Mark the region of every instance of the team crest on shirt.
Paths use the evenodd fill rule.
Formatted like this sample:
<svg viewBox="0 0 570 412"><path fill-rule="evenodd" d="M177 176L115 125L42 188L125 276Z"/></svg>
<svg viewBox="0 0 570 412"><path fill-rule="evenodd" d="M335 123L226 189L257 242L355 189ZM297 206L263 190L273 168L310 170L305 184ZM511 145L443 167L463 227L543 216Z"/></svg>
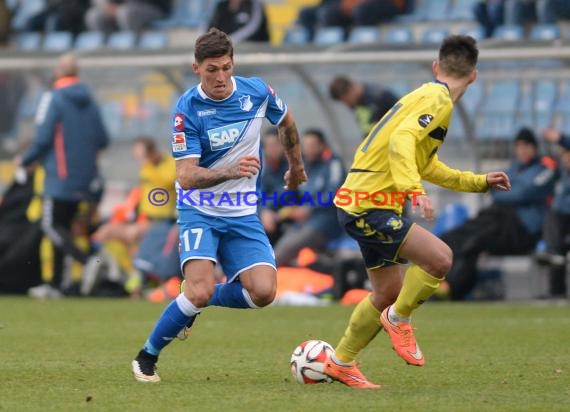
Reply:
<svg viewBox="0 0 570 412"><path fill-rule="evenodd" d="M245 128L248 122L246 120L241 122L235 123L214 129L208 130L208 134L210 145L212 151L216 151L231 148L235 143Z"/></svg>
<svg viewBox="0 0 570 412"><path fill-rule="evenodd" d="M244 95L239 98L240 106L241 110L248 112L253 108L253 103L252 103L250 95Z"/></svg>
<svg viewBox="0 0 570 412"><path fill-rule="evenodd" d="M433 115L427 114L421 114L423 115L419 116L418 121L419 125L425 128L430 124L434 117Z"/></svg>
<svg viewBox="0 0 570 412"><path fill-rule="evenodd" d="M387 222L387 224L391 227L393 231L397 231L401 229L403 226L403 221L400 219L395 217L391 217Z"/></svg>
<svg viewBox="0 0 570 412"><path fill-rule="evenodd" d="M184 131L184 116L183 114L177 113L174 117L174 129L177 131Z"/></svg>
<svg viewBox="0 0 570 412"><path fill-rule="evenodd" d="M184 151L187 149L185 133L183 132L179 132L181 133L174 133L172 137L172 151L175 152L179 152Z"/></svg>

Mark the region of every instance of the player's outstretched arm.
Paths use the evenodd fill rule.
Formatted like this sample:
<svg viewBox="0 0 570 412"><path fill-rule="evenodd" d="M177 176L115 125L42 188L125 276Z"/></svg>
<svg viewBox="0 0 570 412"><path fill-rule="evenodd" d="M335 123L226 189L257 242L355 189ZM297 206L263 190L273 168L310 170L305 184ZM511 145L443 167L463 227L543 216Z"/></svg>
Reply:
<svg viewBox="0 0 570 412"><path fill-rule="evenodd" d="M289 169L285 174L284 178L285 182L285 189L294 190L308 179L305 171L301 153L299 136L293 116L289 110L278 126L279 136L281 142L284 146L289 165Z"/></svg>
<svg viewBox="0 0 570 412"><path fill-rule="evenodd" d="M177 181L184 190L208 188L229 180L244 178L250 178L256 175L261 168L259 159L254 156L243 156L236 164L221 168L211 169L200 167L198 158L190 158L177 160L176 165L176 171Z"/></svg>
<svg viewBox="0 0 570 412"><path fill-rule="evenodd" d="M504 172L491 172L486 175L486 180L489 187L500 190L507 191L511 190L511 186L509 176Z"/></svg>

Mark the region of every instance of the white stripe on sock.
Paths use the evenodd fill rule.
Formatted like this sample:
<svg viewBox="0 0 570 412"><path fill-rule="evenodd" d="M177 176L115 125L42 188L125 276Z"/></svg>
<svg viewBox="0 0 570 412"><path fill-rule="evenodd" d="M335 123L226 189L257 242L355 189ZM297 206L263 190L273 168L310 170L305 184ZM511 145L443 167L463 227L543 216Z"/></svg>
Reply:
<svg viewBox="0 0 570 412"><path fill-rule="evenodd" d="M259 308L253 301L249 293L246 289L242 287L242 291L244 298L248 304L251 308Z"/></svg>
<svg viewBox="0 0 570 412"><path fill-rule="evenodd" d="M200 311L191 301L187 299L183 293L181 293L177 296L176 301L177 305L181 312L187 316L191 317L196 315L196 314L200 313Z"/></svg>
<svg viewBox="0 0 570 412"><path fill-rule="evenodd" d="M411 321L411 317L403 317L398 315L394 308L394 304L389 307L388 314L388 319L392 324L396 325L399 323L410 323Z"/></svg>

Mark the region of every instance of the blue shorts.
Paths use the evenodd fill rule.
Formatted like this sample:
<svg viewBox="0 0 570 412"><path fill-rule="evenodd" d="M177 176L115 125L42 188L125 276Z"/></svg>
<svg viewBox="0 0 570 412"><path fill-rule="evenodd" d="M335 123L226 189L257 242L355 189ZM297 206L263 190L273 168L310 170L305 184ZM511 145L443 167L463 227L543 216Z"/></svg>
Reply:
<svg viewBox="0 0 570 412"><path fill-rule="evenodd" d="M372 269L394 265L407 263L407 260L399 258L399 253L401 246L405 241L413 223L410 219L401 216L390 210L375 209L359 215L352 215L339 208L337 213L340 225L344 227L348 234L358 242L367 269Z"/></svg>
<svg viewBox="0 0 570 412"><path fill-rule="evenodd" d="M265 265L276 267L274 253L260 220L256 214L238 217L224 217L207 215L195 210L179 210L178 222L180 230L180 263L182 271L185 263L189 260L196 259L205 259L220 263L228 282L232 281L242 272L254 266Z"/></svg>

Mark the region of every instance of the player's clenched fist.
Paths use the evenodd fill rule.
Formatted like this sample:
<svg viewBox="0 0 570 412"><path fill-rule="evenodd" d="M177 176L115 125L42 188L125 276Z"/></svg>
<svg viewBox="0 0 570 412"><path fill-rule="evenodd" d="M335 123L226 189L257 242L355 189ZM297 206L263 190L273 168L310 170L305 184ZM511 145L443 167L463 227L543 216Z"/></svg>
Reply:
<svg viewBox="0 0 570 412"><path fill-rule="evenodd" d="M504 172L491 172L487 174L486 179L489 187L496 189L506 191L510 191L511 187L510 181L508 175Z"/></svg>
<svg viewBox="0 0 570 412"><path fill-rule="evenodd" d="M285 184L284 188L288 190L294 190L298 188L302 184L308 180L305 170L301 166L301 168L287 170L284 175Z"/></svg>

